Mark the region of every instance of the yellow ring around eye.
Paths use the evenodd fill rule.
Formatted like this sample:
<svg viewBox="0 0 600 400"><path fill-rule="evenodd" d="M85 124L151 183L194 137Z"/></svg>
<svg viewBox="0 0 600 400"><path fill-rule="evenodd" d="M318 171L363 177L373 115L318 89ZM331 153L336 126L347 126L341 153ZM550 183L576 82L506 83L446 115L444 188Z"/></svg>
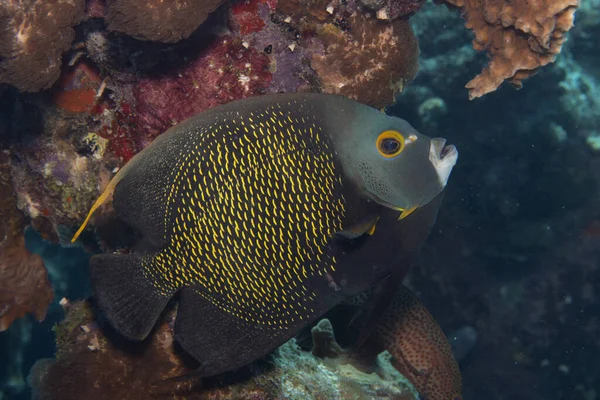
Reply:
<svg viewBox="0 0 600 400"><path fill-rule="evenodd" d="M388 130L383 132L378 136L376 145L379 152L383 157L388 158L393 158L400 154L403 150L405 146L405 140L403 136L398 131ZM389 145L390 141L397 143L397 147L390 152L388 148L387 151L382 145Z"/></svg>

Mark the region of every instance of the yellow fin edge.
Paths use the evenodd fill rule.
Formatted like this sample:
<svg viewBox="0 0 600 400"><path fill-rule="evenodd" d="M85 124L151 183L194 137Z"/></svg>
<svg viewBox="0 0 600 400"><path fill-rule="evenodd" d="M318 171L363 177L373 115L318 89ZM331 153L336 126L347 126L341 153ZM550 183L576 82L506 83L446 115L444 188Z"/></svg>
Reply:
<svg viewBox="0 0 600 400"><path fill-rule="evenodd" d="M375 232L377 223L381 217L377 216L374 221L372 225L367 231L366 233L369 235L373 235Z"/></svg>
<svg viewBox="0 0 600 400"><path fill-rule="evenodd" d="M83 231L87 225L90 219L93 214L106 200L113 192L116 186L124 176L126 174L122 173L124 168L122 168L113 178L102 193L98 198L90 209L85 219L77 231L71 239L71 243L75 242Z"/></svg>
<svg viewBox="0 0 600 400"><path fill-rule="evenodd" d="M398 220L401 220L407 217L408 216L418 208L418 206L413 206L412 208L404 209L403 209L401 214L398 218Z"/></svg>

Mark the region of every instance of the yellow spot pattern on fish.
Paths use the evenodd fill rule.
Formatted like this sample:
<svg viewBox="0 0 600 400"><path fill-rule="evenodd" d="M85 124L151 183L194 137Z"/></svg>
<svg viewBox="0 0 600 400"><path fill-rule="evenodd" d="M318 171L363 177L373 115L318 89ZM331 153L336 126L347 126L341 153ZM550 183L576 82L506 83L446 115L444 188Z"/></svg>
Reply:
<svg viewBox="0 0 600 400"><path fill-rule="evenodd" d="M316 296L306 283L311 278L335 271L336 260L327 244L334 232L341 231L345 208L340 170L335 164L332 148L316 119L299 115L300 104L283 109L277 104L264 112L244 115L233 113L206 128L183 150L178 168L172 171L172 183L167 198L165 218L165 237L169 238L168 245L157 256L143 260L144 272L164 295L185 286L199 284L204 289L199 293L217 307L248 322L274 327L283 328L315 315L311 305Z"/></svg>

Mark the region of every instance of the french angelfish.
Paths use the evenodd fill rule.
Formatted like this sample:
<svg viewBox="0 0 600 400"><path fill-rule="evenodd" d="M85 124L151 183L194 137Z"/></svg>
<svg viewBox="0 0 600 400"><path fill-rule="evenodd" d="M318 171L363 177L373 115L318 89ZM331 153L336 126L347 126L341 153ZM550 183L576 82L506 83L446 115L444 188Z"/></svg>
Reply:
<svg viewBox="0 0 600 400"><path fill-rule="evenodd" d="M174 329L177 342L201 364L196 374L207 377L238 368L263 356L295 335L298 331L344 299L370 288L389 274L397 262L394 246L403 238L386 236L385 227L394 225L417 208L425 205L443 190L458 154L454 146L445 146L445 140L423 136L404 120L392 117L354 101L334 95L300 93L262 96L236 101L198 114L167 130L131 160L117 174L94 205L74 239L83 230L92 213L113 193L113 205L118 216L143 236L135 252L127 254L105 254L92 257L89 268L93 290L99 306L115 329L130 339L142 340L149 334L170 298L179 293L179 305Z"/></svg>

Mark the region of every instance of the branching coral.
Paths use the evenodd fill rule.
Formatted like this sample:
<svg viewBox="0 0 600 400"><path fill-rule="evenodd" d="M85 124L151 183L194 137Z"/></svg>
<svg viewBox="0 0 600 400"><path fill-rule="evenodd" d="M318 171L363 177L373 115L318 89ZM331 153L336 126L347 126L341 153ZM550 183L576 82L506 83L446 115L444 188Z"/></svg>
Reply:
<svg viewBox="0 0 600 400"><path fill-rule="evenodd" d="M173 43L187 37L206 20L209 14L217 8L222 2L221 0L185 0L163 1L117 0L109 0L107 7L107 13L105 17L109 30L120 32L142 40L149 40Z"/></svg>
<svg viewBox="0 0 600 400"><path fill-rule="evenodd" d="M43 320L53 295L46 269L40 256L30 253L25 247L23 232L25 225L25 219L21 213L16 207L16 199L13 193L9 167L6 154L2 154L0 158L0 190L2 197L0 204L0 219L3 223L0 227L0 332L6 330L14 320L23 316L28 313L33 313L37 320Z"/></svg>
<svg viewBox="0 0 600 400"><path fill-rule="evenodd" d="M9 0L0 2L0 82L6 83L16 86L20 91L34 92L47 89L57 80L60 74L62 54L69 49L75 33L72 27L80 21L84 12L85 0L38 1L32 0Z"/></svg>
<svg viewBox="0 0 600 400"><path fill-rule="evenodd" d="M517 88L522 87L522 80L535 74L538 68L554 61L557 54L559 54L567 33L573 27L575 11L579 5L579 0L518 0L514 1L498 0L438 0L460 8L463 16L466 20L466 27L474 31L475 35L473 46L478 51L487 51L491 60L479 75L467 83L466 87L470 89L469 97L473 99L497 89L503 81L507 80Z"/></svg>

